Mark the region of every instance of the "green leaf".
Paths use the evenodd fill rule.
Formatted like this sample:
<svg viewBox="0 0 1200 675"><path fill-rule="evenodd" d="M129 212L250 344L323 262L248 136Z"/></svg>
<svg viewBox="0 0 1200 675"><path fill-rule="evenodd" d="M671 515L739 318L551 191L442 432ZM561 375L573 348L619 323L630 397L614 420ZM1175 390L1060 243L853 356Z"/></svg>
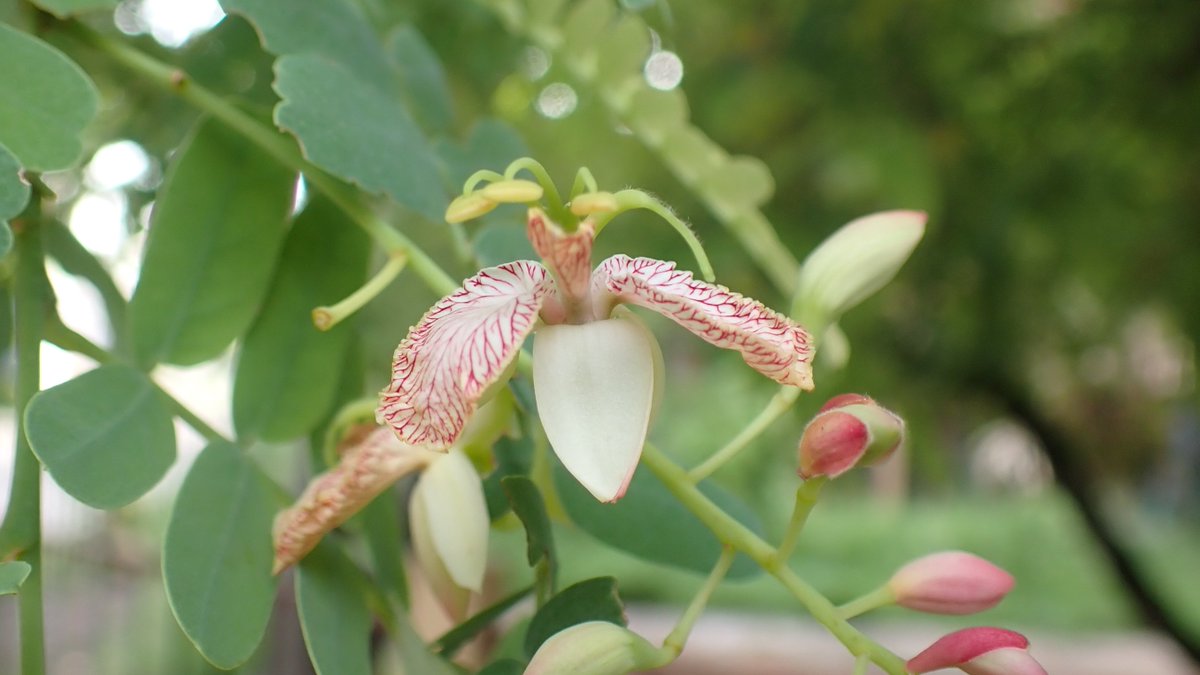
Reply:
<svg viewBox="0 0 1200 675"><path fill-rule="evenodd" d="M454 111L445 73L436 53L420 33L410 25L400 25L388 36L387 51L399 72L401 88L409 107L417 119L427 130L445 130L453 124Z"/></svg>
<svg viewBox="0 0 1200 675"><path fill-rule="evenodd" d="M20 586L29 575L32 569L28 563L22 561L0 562L0 596L17 594Z"/></svg>
<svg viewBox="0 0 1200 675"><path fill-rule="evenodd" d="M257 29L267 50L279 56L303 53L319 54L342 65L358 79L386 91L395 92L395 79L386 55L375 32L355 3L344 0L222 0L221 4L225 12L245 16Z"/></svg>
<svg viewBox="0 0 1200 675"><path fill-rule="evenodd" d="M361 572L342 554L323 543L300 562L295 578L295 590L298 615L307 650L317 675L368 675L372 673L370 641L372 618L360 585L353 580L361 578Z"/></svg>
<svg viewBox="0 0 1200 675"><path fill-rule="evenodd" d="M0 22L0 63L6 64L0 71L0 141L28 170L45 171L64 169L74 165L83 150L78 136L95 115L98 105L98 94L92 82L76 64L52 46Z"/></svg>
<svg viewBox="0 0 1200 675"><path fill-rule="evenodd" d="M483 481L484 491L489 513L489 518L493 521L509 512L510 504L502 484L504 478L516 475L525 475L529 473L532 462L534 448L529 434L523 434L518 439L509 436L501 437L493 446L493 453L496 459L496 467Z"/></svg>
<svg viewBox="0 0 1200 675"><path fill-rule="evenodd" d="M74 15L101 10L111 10L119 4L119 0L30 0L33 4L51 13L60 18L67 18Z"/></svg>
<svg viewBox="0 0 1200 675"><path fill-rule="evenodd" d="M12 246L12 233L7 223L11 219L21 213L28 201L30 194L30 187L21 177L21 167L15 156L10 153L7 149L0 145L0 256L6 255Z"/></svg>
<svg viewBox="0 0 1200 675"><path fill-rule="evenodd" d="M182 485L169 521L163 552L163 571L168 600L180 627L204 657L219 668L230 669L246 661L252 655L266 631L276 589L276 580L271 573L273 555L271 527L276 508L267 480L256 465L228 442L218 441L209 445L199 456Z"/></svg>
<svg viewBox="0 0 1200 675"><path fill-rule="evenodd" d="M332 60L315 54L285 55L276 61L274 88L283 100L275 109L275 124L294 134L300 142L305 155L310 161L372 192L386 192L398 202L436 222L440 222L448 203L442 169L427 142L407 111L399 102L356 78L352 71Z"/></svg>
<svg viewBox="0 0 1200 675"><path fill-rule="evenodd" d="M95 508L112 509L126 505L143 495L159 481L175 459L175 439L172 418L161 393L144 373L126 365L106 365L33 396L25 412L26 433L32 449L59 485L74 498Z"/></svg>
<svg viewBox="0 0 1200 675"><path fill-rule="evenodd" d="M521 675L525 668L525 664L514 659L501 659L490 664L479 672L478 675Z"/></svg>
<svg viewBox="0 0 1200 675"><path fill-rule="evenodd" d="M436 147L437 153L445 165L452 184L457 189L474 173L480 169L490 169L502 172L513 160L529 154L528 149L521 137L510 125L502 121L485 117L474 125L462 144L440 141Z"/></svg>
<svg viewBox="0 0 1200 675"><path fill-rule="evenodd" d="M144 366L163 361L187 366L215 357L248 328L266 292L283 238L293 196L294 175L216 122L204 121L179 152L167 175L152 216L146 251L138 284L129 307L134 352Z"/></svg>
<svg viewBox="0 0 1200 675"><path fill-rule="evenodd" d="M714 534L671 495L657 478L642 466L638 467L624 497L614 504L599 503L560 464L556 463L554 475L555 485L564 508L571 519L585 531L602 542L646 560L702 573L710 572L721 553L722 547ZM736 519L755 532L761 532L761 527L754 515L747 507L706 481L699 485L701 491ZM742 578L757 575L762 570L744 555L738 555L728 574L728 578Z"/></svg>
<svg viewBox="0 0 1200 675"><path fill-rule="evenodd" d="M534 566L544 558L553 569L554 564L554 549L551 523L540 492L535 484L528 477L517 475L503 478L501 483L513 510L524 526L527 536L527 559L530 566Z"/></svg>
<svg viewBox="0 0 1200 675"><path fill-rule="evenodd" d="M559 631L574 625L589 621L606 621L623 627L627 625L623 605L618 595L616 579L611 577L597 577L574 584L556 595L537 611L529 626L524 645L527 657L531 657L544 642Z"/></svg>
<svg viewBox="0 0 1200 675"><path fill-rule="evenodd" d="M354 328L347 321L323 333L315 327L310 314L315 307L334 303L355 290L364 281L370 241L326 199L314 196L293 226L284 245L280 264L259 316L245 338L237 366L233 395L233 421L239 437L282 442L311 432L328 413L337 392L334 386L344 365L346 351Z"/></svg>
<svg viewBox="0 0 1200 675"><path fill-rule="evenodd" d="M490 625L500 616L531 593L534 587L527 587L509 595L475 614L431 643L430 648L443 656L450 657L461 647Z"/></svg>
<svg viewBox="0 0 1200 675"><path fill-rule="evenodd" d="M402 614L396 617L395 635L399 648L405 673L410 673L424 675L460 675L458 670L446 660L432 653L422 639L413 629L409 623L407 616Z"/></svg>
<svg viewBox="0 0 1200 675"><path fill-rule="evenodd" d="M365 507L350 523L361 523L374 568L376 583L385 594L396 599L405 606L409 604L406 572L403 563L404 553L402 543L405 539L404 522L400 517L396 501L396 490L385 490Z"/></svg>

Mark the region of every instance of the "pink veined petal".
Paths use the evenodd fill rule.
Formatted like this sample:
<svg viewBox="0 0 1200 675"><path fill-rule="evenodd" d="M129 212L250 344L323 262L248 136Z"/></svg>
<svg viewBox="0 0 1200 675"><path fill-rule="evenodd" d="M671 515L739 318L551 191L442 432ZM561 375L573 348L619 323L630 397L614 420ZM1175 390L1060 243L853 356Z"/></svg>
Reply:
<svg viewBox="0 0 1200 675"><path fill-rule="evenodd" d="M293 506L279 513L275 519L273 533L275 556L273 573L278 573L301 559L316 546L324 535L344 522L402 476L420 468L437 455L403 444L387 427L377 427L360 440L353 441L335 466L313 479Z"/></svg>
<svg viewBox="0 0 1200 675"><path fill-rule="evenodd" d="M404 443L434 450L445 450L457 439L488 387L502 378L534 325L546 294L554 290L545 268L533 261L519 261L485 269L465 281L460 289L436 303L402 341L394 354L391 384L381 392L377 422L390 426Z"/></svg>
<svg viewBox="0 0 1200 675"><path fill-rule="evenodd" d="M583 220L575 232L567 234L540 209L530 208L527 220L527 235L534 249L553 272L558 282L557 288L568 306L576 305L587 296L591 274L591 255L594 237L594 229L590 220Z"/></svg>
<svg viewBox="0 0 1200 675"><path fill-rule="evenodd" d="M791 320L756 301L733 292L722 286L696 280L690 272L677 270L672 262L616 255L602 262L593 273L592 281L596 301L603 304L607 293L617 301L639 305L661 313L711 344L721 348L738 350L748 365L781 384L797 386L807 390L813 387L811 372L812 347L809 334ZM597 307L597 316L607 316L608 307Z"/></svg>

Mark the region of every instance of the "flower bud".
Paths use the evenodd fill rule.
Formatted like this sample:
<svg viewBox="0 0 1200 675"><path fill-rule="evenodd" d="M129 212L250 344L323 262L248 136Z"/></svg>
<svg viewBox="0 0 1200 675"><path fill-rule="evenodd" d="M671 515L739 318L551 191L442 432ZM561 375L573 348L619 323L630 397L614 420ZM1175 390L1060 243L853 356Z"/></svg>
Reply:
<svg viewBox="0 0 1200 675"><path fill-rule="evenodd" d="M524 675L618 675L662 666L665 659L660 651L640 636L618 625L602 621L591 621L569 627L553 635L541 645L524 671Z"/></svg>
<svg viewBox="0 0 1200 675"><path fill-rule="evenodd" d="M987 627L978 627L961 630L942 637L929 647L907 662L907 671L918 675L937 670L956 667L970 675L1046 675L1046 670L1027 652L1028 640L1021 634L1003 629Z"/></svg>
<svg viewBox="0 0 1200 675"><path fill-rule="evenodd" d="M946 551L925 556L909 562L894 574L887 584L898 605L922 612L959 615L979 612L994 606L1012 589L1014 581L1011 575L984 559L963 551Z"/></svg>
<svg viewBox="0 0 1200 675"><path fill-rule="evenodd" d="M799 277L796 299L791 316L818 335L822 334L825 327L837 321L842 314L879 290L893 278L924 234L926 214L918 211L890 211L870 215L857 219L844 226L819 245L803 263Z"/></svg>
<svg viewBox="0 0 1200 675"><path fill-rule="evenodd" d="M805 428L799 446L799 475L806 479L821 476L835 477L857 466L868 466L884 460L900 445L904 436L904 423L898 416L879 406L869 397L856 394L843 394L829 400Z"/></svg>
<svg viewBox="0 0 1200 675"><path fill-rule="evenodd" d="M496 208L498 203L478 191L470 194L457 196L450 204L445 214L445 220L451 224L464 222L484 215Z"/></svg>
<svg viewBox="0 0 1200 675"><path fill-rule="evenodd" d="M481 592L486 566L488 529L490 524L481 481L469 459L458 448L453 448L446 454L437 456L420 477L413 491L409 513L414 552L436 595L452 619L459 621L465 617L470 591Z"/></svg>
<svg viewBox="0 0 1200 675"><path fill-rule="evenodd" d="M493 182L478 191L486 198L499 203L529 203L538 201L542 196L544 191L541 185L532 181L519 179L512 179Z"/></svg>

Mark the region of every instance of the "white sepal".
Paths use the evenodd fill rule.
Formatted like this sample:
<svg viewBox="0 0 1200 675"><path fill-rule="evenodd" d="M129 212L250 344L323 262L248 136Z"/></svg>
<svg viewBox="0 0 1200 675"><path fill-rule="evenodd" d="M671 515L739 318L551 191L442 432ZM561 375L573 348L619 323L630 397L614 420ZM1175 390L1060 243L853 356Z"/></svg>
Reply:
<svg viewBox="0 0 1200 675"><path fill-rule="evenodd" d="M410 523L415 553L439 598L453 618L460 619L464 616L470 591L481 592L486 566L489 521L481 480L467 457L456 448L434 460L421 476L414 489L410 509Z"/></svg>
<svg viewBox="0 0 1200 675"><path fill-rule="evenodd" d="M628 319L614 318L580 325L557 325L538 328L534 345L534 383L538 412L551 445L567 470L601 502L614 502L622 496L638 463L650 419L655 389L653 339L645 328Z"/></svg>

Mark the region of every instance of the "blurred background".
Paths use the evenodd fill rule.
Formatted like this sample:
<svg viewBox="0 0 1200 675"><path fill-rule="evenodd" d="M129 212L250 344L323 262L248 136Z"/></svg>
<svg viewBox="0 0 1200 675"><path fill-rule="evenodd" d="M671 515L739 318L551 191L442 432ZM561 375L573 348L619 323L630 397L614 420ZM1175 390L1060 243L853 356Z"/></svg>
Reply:
<svg viewBox="0 0 1200 675"><path fill-rule="evenodd" d="M970 621L1021 629L1051 673L1193 673L1200 658L1200 401L1196 386L1195 348L1200 331L1200 4L1190 0L766 1L733 3L627 2L653 29L658 64L645 72L653 87L685 91L692 121L729 152L761 158L774 176L774 196L762 210L798 259L841 224L871 211L905 207L929 212L928 234L895 283L842 320L851 356L843 369L818 362L817 390L716 479L751 502L771 533L781 532L790 510L798 432L826 398L846 390L867 393L907 418L911 441L898 457L878 470L837 480L813 515L797 555L800 573L838 602L885 580L900 563L932 550L961 547L1013 572L1018 587L1000 606ZM509 33L485 7L466 3L361 1L381 33L402 20L418 28L442 60L457 110L450 133L463 139L484 115L501 119L564 185L586 163L604 188L635 186L655 193L690 221L705 243L722 283L781 309L788 303L691 191L551 57ZM208 673L177 629L164 600L157 558L168 506L186 467L184 462L145 500L115 513L93 512L47 486L48 635L53 673ZM165 161L193 120L173 101L64 43L104 91L105 110L84 170L45 177L64 199L61 216L81 243L108 264L124 294L133 289L145 226ZM769 582L726 584L674 672L849 672L847 658ZM652 437L685 463L697 463L756 414L775 392L772 383L666 322L651 322L667 354L668 392ZM217 88L264 107L272 102L270 63L249 26L208 0L125 0L108 23ZM613 573L633 606L633 627L666 634L675 613L661 604L687 602L698 577L636 561L562 527L565 581ZM380 384L394 345L433 298L406 278L360 316L368 384ZM195 368L161 368L156 375L218 428L228 430L229 359ZM598 250L690 261L675 234L632 214L607 229ZM61 267L50 270L66 323L98 342L110 342L96 292ZM941 633L964 624L883 612L863 625L906 657ZM243 672L302 673L308 667L283 597L273 640ZM90 362L45 346L44 388L91 368ZM14 669L15 602L0 598L0 673ZM522 568L523 539L517 532L497 535L496 577ZM13 412L7 407L0 432L0 504L6 504ZM429 226L413 234L445 260L454 260L452 236ZM192 457L202 442L180 426L181 457Z"/></svg>

